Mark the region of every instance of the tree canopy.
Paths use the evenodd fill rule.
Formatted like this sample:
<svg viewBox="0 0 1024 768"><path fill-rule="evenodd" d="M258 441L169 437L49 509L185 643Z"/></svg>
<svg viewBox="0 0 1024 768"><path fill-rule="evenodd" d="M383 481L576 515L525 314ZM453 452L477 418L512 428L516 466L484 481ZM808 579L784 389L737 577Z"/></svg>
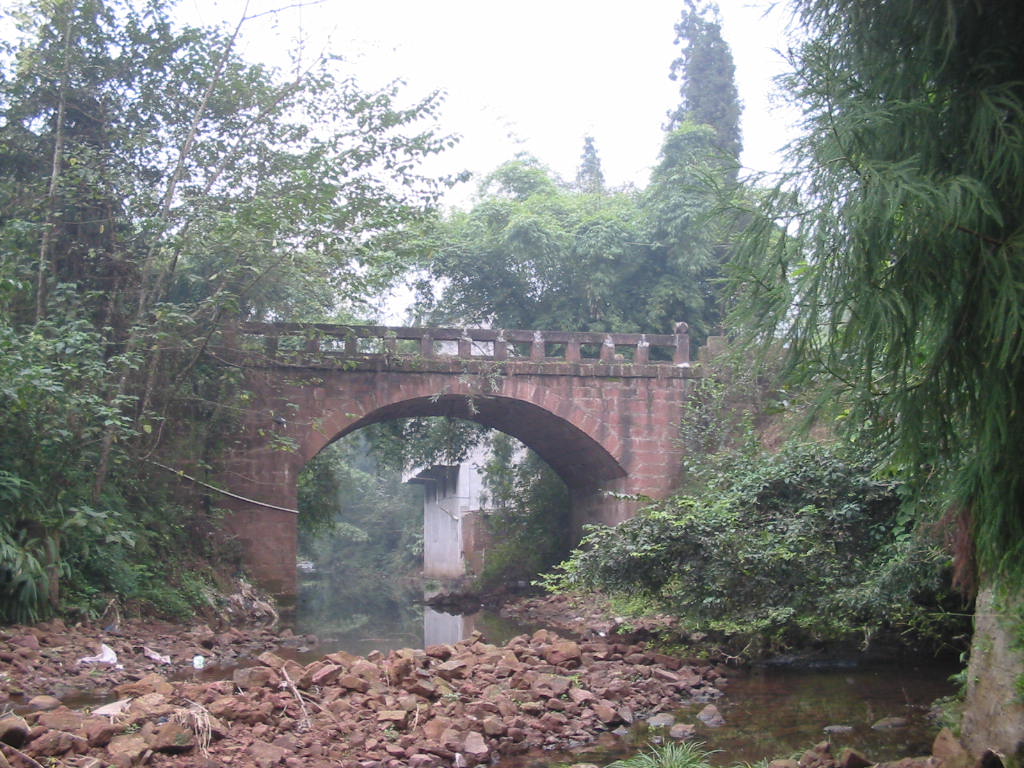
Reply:
<svg viewBox="0 0 1024 768"><path fill-rule="evenodd" d="M202 529L202 509L175 517L154 478L139 486L154 451L201 466L218 429L246 405L232 372L208 358L208 344L224 322L235 319L326 319L357 311L408 263L405 229L435 202L446 182L425 177L416 169L420 160L451 145L452 139L435 133L431 119L442 100L437 92L404 107L396 85L364 91L333 57L318 60L288 76L240 58L235 47L247 19L228 31L174 24L168 2L123 0L28 0L5 10L18 32L0 48L0 339L0 496L8 506L0 523L0 613L28 618L45 605L45 588L63 573L73 588L105 586L136 595L148 584L157 590L168 582L158 571L171 563L145 553L154 542L187 547L184 522ZM105 542L109 568L96 568L96 542Z"/></svg>
<svg viewBox="0 0 1024 768"><path fill-rule="evenodd" d="M664 172L665 183L652 185L652 192L621 191L585 192L567 186L533 158L521 157L500 167L482 182L480 200L469 212L457 212L441 225L427 265L433 279L443 286L441 295L420 306L436 321L492 324L503 327L670 333L679 320L687 320L699 334L706 329L709 306L701 282L714 234L700 215L710 209L712 197L701 173L701 138L679 152L690 152L689 190L672 185L667 176L684 177L683 162ZM672 207L684 197L685 212Z"/></svg>
<svg viewBox="0 0 1024 768"><path fill-rule="evenodd" d="M744 323L756 335L769 341L784 336L794 361L812 376L825 375L853 409L846 420L892 449L894 456L923 480L937 475L950 477L952 498L970 524L981 568L990 573L1005 569L1024 580L1024 481L1015 464L1024 447L1024 265L1024 67L1018 34L1024 11L1015 1L949 6L938 2L863 3L846 0L802 0L796 4L808 34L795 53L795 70L785 83L805 109L804 135L791 149L792 172L766 201L766 211L754 221L744 254L736 262L735 286L746 294Z"/></svg>
<svg viewBox="0 0 1024 768"><path fill-rule="evenodd" d="M737 163L742 147L740 120L742 110L735 81L735 68L731 50L721 35L721 22L717 4L709 1L699 5L693 0L686 0L680 21L675 26L677 44L681 46L679 55L671 65L670 78L680 81L680 103L669 115L669 130L677 129L687 122L713 127L715 136L714 146L723 157Z"/></svg>

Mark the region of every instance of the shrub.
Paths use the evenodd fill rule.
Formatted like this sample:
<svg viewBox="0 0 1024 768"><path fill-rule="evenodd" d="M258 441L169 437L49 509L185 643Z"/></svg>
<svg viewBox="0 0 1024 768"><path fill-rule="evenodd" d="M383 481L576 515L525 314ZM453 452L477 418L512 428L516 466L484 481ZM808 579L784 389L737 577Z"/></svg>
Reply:
<svg viewBox="0 0 1024 768"><path fill-rule="evenodd" d="M776 455L736 456L701 490L654 504L615 528L591 527L580 548L544 582L552 589L584 588L639 592L701 631L763 635L778 645L856 638L868 641L883 631L909 632L918 637L939 638L957 618L943 612L949 557L915 525L901 502L899 482L876 477L876 463L869 453L818 444L792 443Z"/></svg>

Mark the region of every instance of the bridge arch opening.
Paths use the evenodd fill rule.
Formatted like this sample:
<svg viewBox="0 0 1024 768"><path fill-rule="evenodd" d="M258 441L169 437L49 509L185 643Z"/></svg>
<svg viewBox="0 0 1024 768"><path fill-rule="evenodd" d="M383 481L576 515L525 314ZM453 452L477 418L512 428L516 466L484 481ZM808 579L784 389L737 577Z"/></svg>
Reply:
<svg viewBox="0 0 1024 768"><path fill-rule="evenodd" d="M564 558L575 541L571 539L570 503L566 486L549 466L538 472L539 458L513 447L519 442L496 430L477 431L458 454L440 454L409 472L394 444L404 435L384 428L386 422L423 412L415 409L389 419L383 413L352 427L307 463L299 478L299 543L298 594L294 618L301 631L359 647L361 635L409 634L411 626L422 626L425 638L464 619L422 608L423 587L459 582L463 576L475 577L473 583L486 589L529 581ZM536 490L520 505L520 479L540 480ZM447 420L443 433L451 425L459 438L465 438L467 420ZM405 435L425 435L421 425ZM306 522L319 517L320 525L311 529ZM434 446L444 445L432 434Z"/></svg>
<svg viewBox="0 0 1024 768"><path fill-rule="evenodd" d="M444 417L471 421L514 437L542 458L566 484L572 493L586 493L626 475L626 471L615 457L592 437L569 421L535 404L514 398L490 395L476 397L456 394L402 399L380 406L338 430L335 435L323 434L322 444L309 446L314 455L334 441L368 425L396 419L420 417Z"/></svg>

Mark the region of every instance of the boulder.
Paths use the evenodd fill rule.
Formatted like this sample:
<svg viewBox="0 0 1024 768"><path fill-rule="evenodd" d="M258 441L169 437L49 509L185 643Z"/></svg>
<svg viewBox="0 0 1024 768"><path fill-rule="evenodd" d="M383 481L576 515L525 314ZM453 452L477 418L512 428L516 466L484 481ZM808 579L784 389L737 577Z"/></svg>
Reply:
<svg viewBox="0 0 1024 768"><path fill-rule="evenodd" d="M19 748L27 741L30 731L28 724L24 718L16 715L8 715L0 719L0 742L14 747Z"/></svg>
<svg viewBox="0 0 1024 768"><path fill-rule="evenodd" d="M490 752L490 750L482 734L475 731L469 731L466 735L463 744L462 752L480 762L486 760Z"/></svg>
<svg viewBox="0 0 1024 768"><path fill-rule="evenodd" d="M175 754L191 751L195 745L195 735L192 730L177 723L172 720L158 726L144 736L150 749L159 752Z"/></svg>
<svg viewBox="0 0 1024 768"><path fill-rule="evenodd" d="M869 760L863 753L855 749L849 748L845 748L840 754L837 764L840 768L867 768L873 764L873 761Z"/></svg>
<svg viewBox="0 0 1024 768"><path fill-rule="evenodd" d="M113 765L126 767L139 764L143 755L150 749L144 738L138 734L125 734L114 737L108 744L106 750Z"/></svg>
<svg viewBox="0 0 1024 768"><path fill-rule="evenodd" d="M26 747L27 752L37 757L60 757L69 753L84 753L88 751L88 743L85 738L65 731L55 730L47 730L38 737L32 740Z"/></svg>
<svg viewBox="0 0 1024 768"><path fill-rule="evenodd" d="M27 708L31 711L35 712L52 710L62 706L62 702L56 697L48 695L38 695L31 698L27 703Z"/></svg>
<svg viewBox="0 0 1024 768"><path fill-rule="evenodd" d="M258 656L257 659L261 664L274 669L282 669L287 661L282 657L269 651L266 651Z"/></svg>
<svg viewBox="0 0 1024 768"><path fill-rule="evenodd" d="M248 754L258 768L271 768L284 762L285 758L291 754L288 750L282 747L271 744L260 742L255 742L248 747Z"/></svg>
<svg viewBox="0 0 1024 768"><path fill-rule="evenodd" d="M63 706L53 710L40 714L36 721L37 724L50 729L72 732L78 731L82 726L85 716L83 713L70 710Z"/></svg>
<svg viewBox="0 0 1024 768"><path fill-rule="evenodd" d="M676 723L676 719L671 713L661 713L647 718L646 722L649 728L665 728L670 727Z"/></svg>
<svg viewBox="0 0 1024 768"><path fill-rule="evenodd" d="M121 730L121 726L116 725L107 718L94 716L85 720L82 725L82 731L85 735L90 747L106 747L110 742Z"/></svg>
<svg viewBox="0 0 1024 768"><path fill-rule="evenodd" d="M707 704L697 715L697 719L701 720L707 727L719 727L725 724L725 721L718 709L714 704Z"/></svg>
<svg viewBox="0 0 1024 768"><path fill-rule="evenodd" d="M173 686L162 675L151 673L136 681L116 686L114 690L120 698L135 697L153 693L169 696L173 693Z"/></svg>
<svg viewBox="0 0 1024 768"><path fill-rule="evenodd" d="M669 737L675 740L685 740L691 738L695 733L695 726L691 724L678 723L671 726L668 733ZM797 768L794 761L794 765L785 767L778 766L775 768Z"/></svg>
<svg viewBox="0 0 1024 768"><path fill-rule="evenodd" d="M252 667L243 667L235 669L232 674L232 680L240 689L247 690L276 686L282 679L275 669L269 666L254 666Z"/></svg>
<svg viewBox="0 0 1024 768"><path fill-rule="evenodd" d="M970 757L964 748L948 728L942 728L937 735L932 746L932 755L943 762L943 768L967 768L971 763Z"/></svg>
<svg viewBox="0 0 1024 768"><path fill-rule="evenodd" d="M581 651L580 647L576 642L568 641L554 642L543 651L543 658L549 663L557 666L574 667L579 666L581 655Z"/></svg>

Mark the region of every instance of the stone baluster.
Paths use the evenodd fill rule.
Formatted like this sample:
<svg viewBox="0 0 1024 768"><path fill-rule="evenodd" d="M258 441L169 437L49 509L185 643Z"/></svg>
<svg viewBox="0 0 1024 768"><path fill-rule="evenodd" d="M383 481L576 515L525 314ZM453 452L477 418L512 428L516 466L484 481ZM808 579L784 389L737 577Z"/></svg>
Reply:
<svg viewBox="0 0 1024 768"><path fill-rule="evenodd" d="M359 351L358 346L358 337L354 332L349 332L344 337L344 351L346 355L352 356L357 355Z"/></svg>
<svg viewBox="0 0 1024 768"><path fill-rule="evenodd" d="M645 364L649 362L649 349L650 345L647 340L646 334L642 334L637 346L635 354L634 361L637 364Z"/></svg>
<svg viewBox="0 0 1024 768"><path fill-rule="evenodd" d="M690 343L688 333L688 324L684 322L678 322L675 327L676 343L674 358L674 362L678 365L689 364L690 360Z"/></svg>
<svg viewBox="0 0 1024 768"><path fill-rule="evenodd" d="M605 338L600 351L600 361L610 363L615 361L615 343L611 334L605 336Z"/></svg>
<svg viewBox="0 0 1024 768"><path fill-rule="evenodd" d="M461 336L458 341L458 357L464 359L468 359L472 357L472 346L473 342L468 328L464 328Z"/></svg>
<svg viewBox="0 0 1024 768"><path fill-rule="evenodd" d="M566 347L565 356L566 361L576 363L581 362L582 358L581 351L581 341L573 335L567 343Z"/></svg>
<svg viewBox="0 0 1024 768"><path fill-rule="evenodd" d="M531 347L531 354L530 356L532 361L543 361L545 358L545 344L543 334L541 331L534 331Z"/></svg>
<svg viewBox="0 0 1024 768"><path fill-rule="evenodd" d="M421 355L426 358L431 358L435 357L433 342L433 338L428 331L424 331L423 335L421 338Z"/></svg>
<svg viewBox="0 0 1024 768"><path fill-rule="evenodd" d="M320 340L318 336L309 336L305 339L304 350L307 353L318 353L320 350Z"/></svg>
<svg viewBox="0 0 1024 768"><path fill-rule="evenodd" d="M495 360L508 360L508 343L505 338L504 334L504 330L499 330L496 338L493 344L493 356Z"/></svg>

